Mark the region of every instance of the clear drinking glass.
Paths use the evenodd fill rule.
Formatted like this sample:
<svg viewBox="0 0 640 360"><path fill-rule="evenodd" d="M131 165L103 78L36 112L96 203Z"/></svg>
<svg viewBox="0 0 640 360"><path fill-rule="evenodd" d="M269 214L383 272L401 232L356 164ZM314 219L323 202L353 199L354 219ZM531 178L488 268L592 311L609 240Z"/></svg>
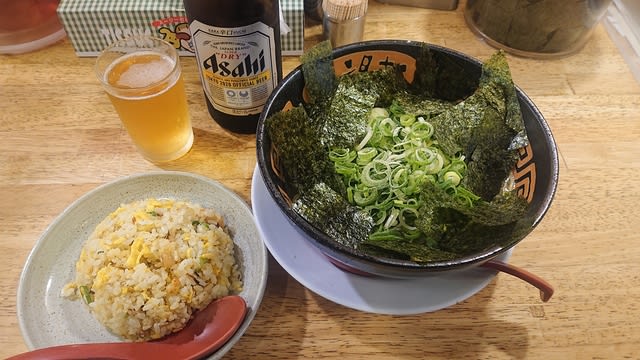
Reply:
<svg viewBox="0 0 640 360"><path fill-rule="evenodd" d="M96 64L96 73L128 133L142 155L152 162L164 162L176 159L187 153L192 146L194 138L178 53L172 45L160 39L148 36L135 36L112 43L98 56Z"/></svg>

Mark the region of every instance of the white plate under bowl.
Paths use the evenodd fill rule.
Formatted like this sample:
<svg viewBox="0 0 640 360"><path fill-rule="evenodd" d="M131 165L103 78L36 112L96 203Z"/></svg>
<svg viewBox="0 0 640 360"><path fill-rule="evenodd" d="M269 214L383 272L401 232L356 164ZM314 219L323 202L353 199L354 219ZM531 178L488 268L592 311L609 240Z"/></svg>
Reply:
<svg viewBox="0 0 640 360"><path fill-rule="evenodd" d="M243 323L231 339L210 357L213 359L221 358L240 338L250 325L262 300L266 286L268 267L267 252L249 207L240 197L219 183L206 177L183 172L163 171L133 175L102 185L79 198L60 214L41 236L30 253L22 272L18 288L17 313L21 330L26 344L31 349L74 343L105 342L116 342L121 340L106 330L89 312L81 302L64 299L60 295L61 288L75 277L75 264L85 241L98 223L123 203L150 198L172 198L196 203L215 210L222 215L239 250L238 256L243 274L244 289L240 294L247 302L248 312Z"/></svg>
<svg viewBox="0 0 640 360"><path fill-rule="evenodd" d="M477 268L421 278L409 279L396 279L356 275L339 269L328 261L326 257L308 241L301 232L297 231L269 194L258 168L255 168L252 181L252 205L257 224L267 247L278 263L294 278L308 289L329 300L347 307L365 312L395 315L409 315L436 311L463 301L480 291L491 282L497 272L491 269ZM511 255L512 249L496 258L506 262Z"/></svg>

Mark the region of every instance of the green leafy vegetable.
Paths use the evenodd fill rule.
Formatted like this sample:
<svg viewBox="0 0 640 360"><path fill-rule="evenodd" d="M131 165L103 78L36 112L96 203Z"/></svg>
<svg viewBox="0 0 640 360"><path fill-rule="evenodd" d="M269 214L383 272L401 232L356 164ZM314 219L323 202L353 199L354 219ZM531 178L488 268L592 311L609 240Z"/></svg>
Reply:
<svg viewBox="0 0 640 360"><path fill-rule="evenodd" d="M209 224L205 222L201 222L197 220L193 220L195 221L192 221L192 225L195 229L196 228L200 225L201 225L205 228L204 229L208 230L210 229Z"/></svg>

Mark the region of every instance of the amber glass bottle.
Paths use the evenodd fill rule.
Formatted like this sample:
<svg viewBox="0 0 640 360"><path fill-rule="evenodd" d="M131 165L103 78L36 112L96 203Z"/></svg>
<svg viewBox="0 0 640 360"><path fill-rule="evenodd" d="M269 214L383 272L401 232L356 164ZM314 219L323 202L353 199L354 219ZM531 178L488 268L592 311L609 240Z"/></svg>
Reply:
<svg viewBox="0 0 640 360"><path fill-rule="evenodd" d="M195 51L208 109L214 120L223 127L237 133L252 133L256 131L258 118L268 97L282 78L282 68L279 20L279 0L183 0Z"/></svg>

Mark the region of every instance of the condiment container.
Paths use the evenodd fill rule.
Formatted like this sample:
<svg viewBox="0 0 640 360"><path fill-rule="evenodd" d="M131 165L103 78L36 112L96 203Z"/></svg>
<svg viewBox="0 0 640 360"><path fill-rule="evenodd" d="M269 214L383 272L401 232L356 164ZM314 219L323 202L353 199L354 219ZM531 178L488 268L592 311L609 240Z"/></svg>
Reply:
<svg viewBox="0 0 640 360"><path fill-rule="evenodd" d="M333 47L337 47L360 41L363 39L365 20L368 4L367 0L325 0L322 2L323 16L323 34L325 38L330 40Z"/></svg>
<svg viewBox="0 0 640 360"><path fill-rule="evenodd" d="M503 49L513 54L527 57L540 58L555 58L569 55L581 49L587 42L595 27L604 15L611 0L495 0L468 0L464 12L465 18L470 29L492 46Z"/></svg>

